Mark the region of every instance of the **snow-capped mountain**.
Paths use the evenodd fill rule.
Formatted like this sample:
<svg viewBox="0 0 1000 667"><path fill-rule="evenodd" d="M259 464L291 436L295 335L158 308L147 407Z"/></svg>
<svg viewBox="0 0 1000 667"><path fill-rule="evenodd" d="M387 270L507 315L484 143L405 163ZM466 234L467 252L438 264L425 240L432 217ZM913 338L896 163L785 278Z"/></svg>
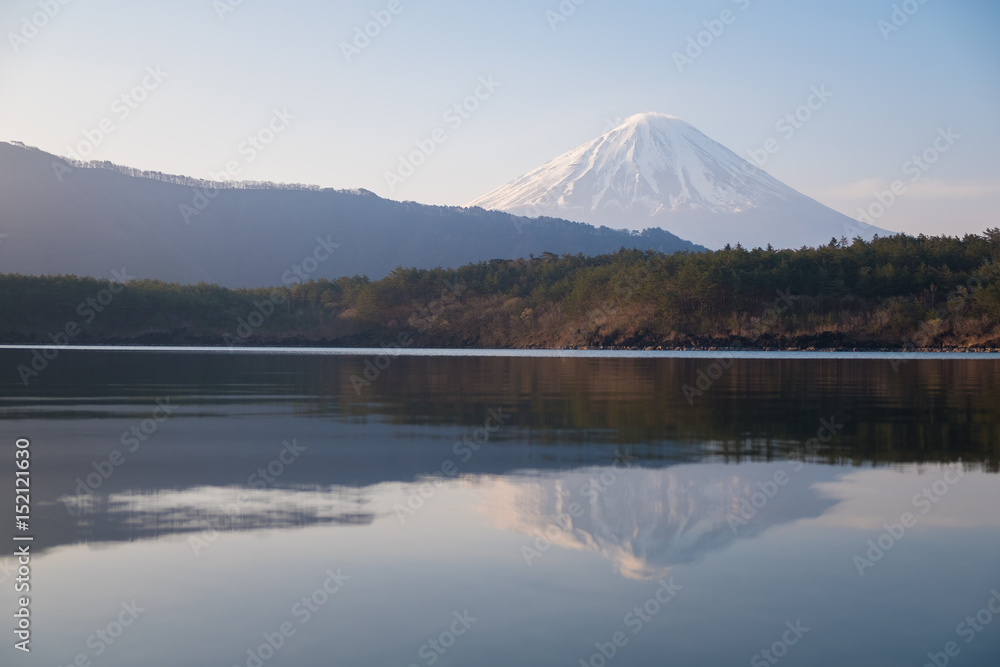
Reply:
<svg viewBox="0 0 1000 667"><path fill-rule="evenodd" d="M678 118L664 114L644 113L632 116L615 129L576 148L472 202L470 206L501 210L530 217L557 217L616 228L640 229L659 227L710 248L734 245L786 248L827 244L831 238L883 235L894 233L856 221L794 190Z"/></svg>

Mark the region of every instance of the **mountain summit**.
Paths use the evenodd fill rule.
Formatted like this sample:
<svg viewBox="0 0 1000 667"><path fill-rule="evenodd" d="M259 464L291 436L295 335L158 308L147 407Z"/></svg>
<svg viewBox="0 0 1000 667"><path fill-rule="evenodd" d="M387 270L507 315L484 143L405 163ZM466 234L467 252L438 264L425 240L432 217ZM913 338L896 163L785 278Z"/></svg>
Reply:
<svg viewBox="0 0 1000 667"><path fill-rule="evenodd" d="M530 217L549 216L629 229L662 228L710 248L739 243L748 246L796 247L825 244L832 238L894 234L888 231L853 220L792 189L677 117L659 113L639 113L609 132L574 149L472 202L470 206L501 210Z"/></svg>

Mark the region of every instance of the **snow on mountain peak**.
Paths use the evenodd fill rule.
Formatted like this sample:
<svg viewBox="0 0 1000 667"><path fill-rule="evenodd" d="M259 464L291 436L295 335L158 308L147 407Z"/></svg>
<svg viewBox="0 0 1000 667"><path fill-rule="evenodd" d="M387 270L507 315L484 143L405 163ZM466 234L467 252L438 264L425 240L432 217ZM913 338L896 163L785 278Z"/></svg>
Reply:
<svg viewBox="0 0 1000 667"><path fill-rule="evenodd" d="M707 137L685 121L666 114L648 112L631 116L615 129L560 156L546 164L475 201L472 205L529 214L534 208L544 212L557 207L562 217L592 213L636 213L647 217L665 211L696 209L724 212L736 212L754 207L762 196L781 196L786 187Z"/></svg>
<svg viewBox="0 0 1000 667"><path fill-rule="evenodd" d="M828 242L833 237L890 233L855 222L790 188L677 117L663 113L645 112L630 116L620 125L472 202L470 206L501 210L530 217L549 216L620 228L641 229L657 226L710 248L735 243L796 247L804 238L809 246ZM808 225L817 219L824 223L811 230Z"/></svg>
<svg viewBox="0 0 1000 667"><path fill-rule="evenodd" d="M657 112L642 112L631 116L624 120L621 126L633 126L654 124L658 122L664 122L665 125L671 121L678 121L685 125L690 125L678 117L668 114Z"/></svg>

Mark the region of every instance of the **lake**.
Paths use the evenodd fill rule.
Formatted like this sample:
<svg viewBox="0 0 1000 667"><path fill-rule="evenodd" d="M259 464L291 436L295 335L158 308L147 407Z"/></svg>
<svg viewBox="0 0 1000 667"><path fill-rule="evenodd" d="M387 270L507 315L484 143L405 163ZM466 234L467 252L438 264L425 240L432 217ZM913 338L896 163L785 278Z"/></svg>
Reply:
<svg viewBox="0 0 1000 667"><path fill-rule="evenodd" d="M16 650L9 627L0 656L3 665L191 666L380 666L831 665L996 666L1000 657L1000 363L990 355L427 352L390 356L379 350L59 350L25 386L16 368L32 363L32 349L0 348L3 488L14 478L18 438L30 441L30 530L17 532L9 499L5 510L11 536L30 536L30 655ZM14 628L17 541L7 540L0 569L6 623Z"/></svg>

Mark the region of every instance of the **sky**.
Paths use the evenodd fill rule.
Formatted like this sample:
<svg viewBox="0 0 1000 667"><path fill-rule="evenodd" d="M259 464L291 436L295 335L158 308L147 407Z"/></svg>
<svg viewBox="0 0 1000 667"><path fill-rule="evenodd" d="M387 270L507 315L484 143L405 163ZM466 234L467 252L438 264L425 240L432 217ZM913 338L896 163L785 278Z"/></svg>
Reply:
<svg viewBox="0 0 1000 667"><path fill-rule="evenodd" d="M880 227L913 234L965 234L1000 225L1000 4L993 0L713 0L706 2L617 0L514 0L486 4L453 0L4 0L0 6L0 140L16 140L57 154L191 176L306 183L335 188L365 188L387 198L460 206L606 131L633 113L655 111L676 115L792 187L852 217L865 213Z"/></svg>

